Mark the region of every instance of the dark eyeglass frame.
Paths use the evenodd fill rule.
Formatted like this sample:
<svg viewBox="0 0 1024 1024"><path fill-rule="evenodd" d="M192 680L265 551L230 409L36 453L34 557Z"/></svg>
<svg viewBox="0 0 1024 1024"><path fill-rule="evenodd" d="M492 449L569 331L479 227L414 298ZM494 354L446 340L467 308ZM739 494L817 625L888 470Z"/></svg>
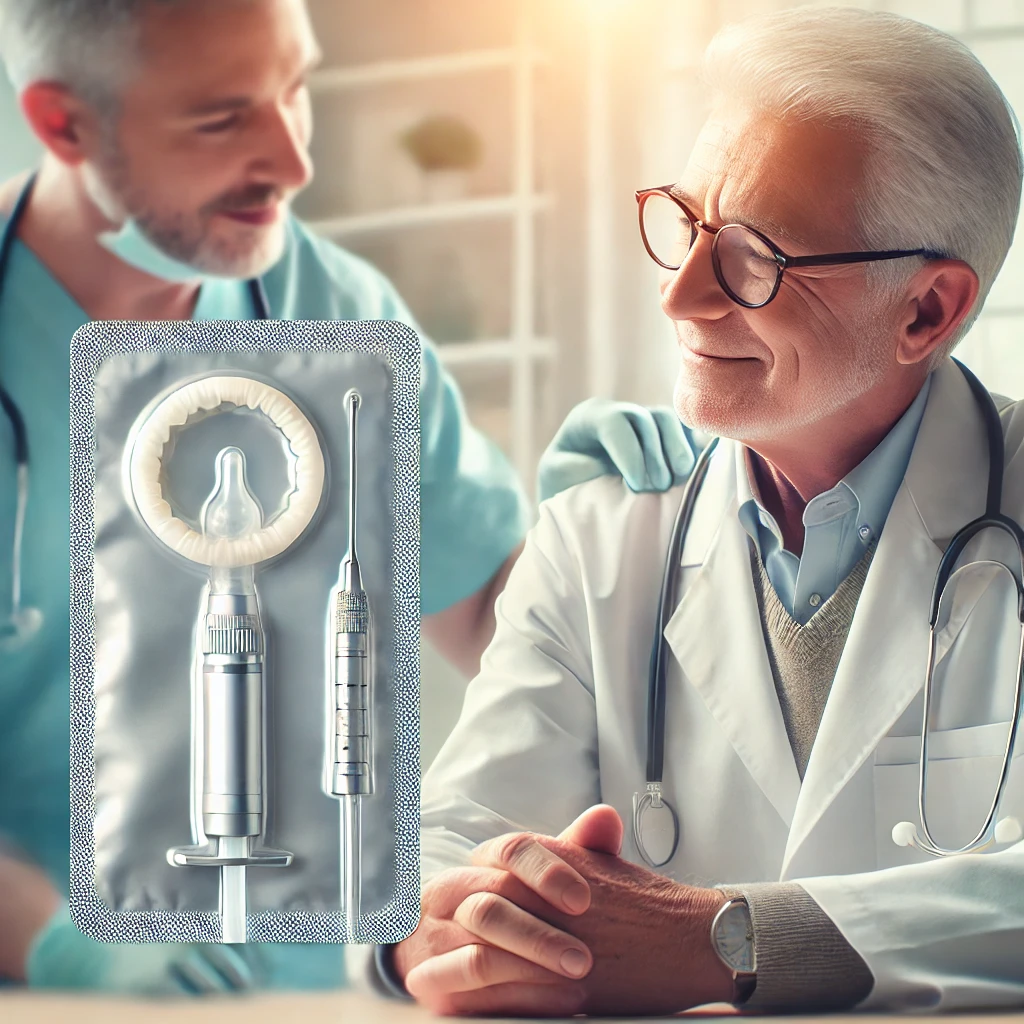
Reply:
<svg viewBox="0 0 1024 1024"><path fill-rule="evenodd" d="M691 236L687 254L692 248L697 236L698 229L712 235L712 265L719 285L730 299L743 307L753 309L763 307L774 299L780 287L785 269L791 268L853 264L921 256L927 259L946 258L945 254L930 249L864 251L798 256L789 255L760 231L747 225L732 223L713 228L694 215L684 202L671 192L673 185L666 185L636 191L641 238L648 254L659 266L671 271L679 270L682 263L673 266L662 261L654 252L645 232L643 213L647 199L656 195L669 199L681 209L691 226ZM754 303L748 302L736 295L726 282L720 266L718 247L720 232L726 228L740 228L751 233L763 242L771 252L778 268L774 285L766 300Z"/></svg>

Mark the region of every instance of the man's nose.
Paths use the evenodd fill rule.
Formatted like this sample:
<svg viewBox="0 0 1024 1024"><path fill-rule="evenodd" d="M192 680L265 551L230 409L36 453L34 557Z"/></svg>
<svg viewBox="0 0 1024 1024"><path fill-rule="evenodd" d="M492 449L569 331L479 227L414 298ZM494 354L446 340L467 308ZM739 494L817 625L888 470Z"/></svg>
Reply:
<svg viewBox="0 0 1024 1024"><path fill-rule="evenodd" d="M300 190L311 181L313 171L308 149L309 131L308 117L292 109L278 107L269 115L261 142L260 162L274 183L284 189Z"/></svg>
<svg viewBox="0 0 1024 1024"><path fill-rule="evenodd" d="M661 305L665 314L675 321L703 319L717 319L730 313L735 307L720 285L715 275L712 260L712 237L701 230L688 252L680 268L675 272L665 271L661 286Z"/></svg>

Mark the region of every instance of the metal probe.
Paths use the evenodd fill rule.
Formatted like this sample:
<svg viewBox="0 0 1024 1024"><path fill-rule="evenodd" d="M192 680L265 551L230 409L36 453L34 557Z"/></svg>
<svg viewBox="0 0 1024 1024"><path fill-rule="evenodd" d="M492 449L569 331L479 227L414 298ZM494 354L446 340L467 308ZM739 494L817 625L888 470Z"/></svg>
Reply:
<svg viewBox="0 0 1024 1024"><path fill-rule="evenodd" d="M334 668L332 684L334 699L334 723L330 777L331 793L341 800L341 900L347 941L354 941L360 910L361 869L360 862L361 830L361 797L373 793L370 747L370 617L367 597L362 585L356 545L357 499L357 411L361 400L357 391L348 391L345 399L349 409L349 528L348 549L342 561L334 605Z"/></svg>

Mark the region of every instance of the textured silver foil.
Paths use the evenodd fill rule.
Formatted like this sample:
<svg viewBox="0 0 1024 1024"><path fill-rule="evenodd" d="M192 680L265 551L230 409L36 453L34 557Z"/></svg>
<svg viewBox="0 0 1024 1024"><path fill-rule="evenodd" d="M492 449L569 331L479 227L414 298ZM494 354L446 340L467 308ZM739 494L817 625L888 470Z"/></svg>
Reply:
<svg viewBox="0 0 1024 1024"><path fill-rule="evenodd" d="M374 679L373 760L377 792L363 800L363 897L357 935L361 941L394 942L411 932L419 917L419 343L412 330L393 322L221 321L217 322L91 323L78 330L71 345L71 511L72 915L87 935L114 941L216 941L220 934L217 868L170 866L166 850L193 842L191 675L205 574L158 543L138 517L123 488L122 459L131 428L152 399L182 381L212 372L235 371L265 379L294 399L318 429L328 465L327 489L318 517L295 546L256 572L266 644L266 825L259 845L295 853L288 868L248 869L249 941L343 941L339 905L339 802L322 789L328 687L326 633L334 618L327 605L347 539L346 390L356 387L362 395L359 436L359 551L372 618ZM249 482L269 517L287 490L287 462L277 431L258 413L234 411L204 418L180 430L165 453L164 489L181 517L194 519L213 486L214 456L233 443L246 453Z"/></svg>

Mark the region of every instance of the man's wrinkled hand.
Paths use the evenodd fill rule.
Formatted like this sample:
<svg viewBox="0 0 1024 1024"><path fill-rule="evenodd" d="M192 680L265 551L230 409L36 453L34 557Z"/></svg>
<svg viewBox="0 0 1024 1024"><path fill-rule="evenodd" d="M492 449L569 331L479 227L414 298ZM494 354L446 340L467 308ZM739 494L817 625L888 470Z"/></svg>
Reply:
<svg viewBox="0 0 1024 1024"><path fill-rule="evenodd" d="M710 947L710 921L723 900L721 893L682 885L620 859L623 824L612 807L592 807L557 838L527 833L509 834L482 844L473 853L473 867L446 871L425 889L421 925L415 934L397 947L396 965L412 996L435 1011L448 1014L499 1013L537 1016L579 1013L668 1013L732 997L732 982ZM574 955L582 970L574 974Z"/></svg>
<svg viewBox="0 0 1024 1024"><path fill-rule="evenodd" d="M451 869L439 875L423 888L421 922L413 935L396 946L394 965L410 994L429 1009L441 1014L502 1013L532 1016L565 1016L578 1012L585 994L578 980L591 970L592 959L586 945L551 922L556 918L571 919L589 908L590 891L582 876L529 834L510 834L482 845L507 867L471 867Z"/></svg>
<svg viewBox="0 0 1024 1024"><path fill-rule="evenodd" d="M585 980L584 1012L598 1014L666 1014L713 1002L729 1002L733 996L733 981L710 945L711 921L726 898L719 891L681 884L619 857L623 834L623 823L613 808L600 805L589 809L557 838L541 836L536 840L587 879L592 898L589 911L572 920L557 915L553 920L588 945L595 967Z"/></svg>

